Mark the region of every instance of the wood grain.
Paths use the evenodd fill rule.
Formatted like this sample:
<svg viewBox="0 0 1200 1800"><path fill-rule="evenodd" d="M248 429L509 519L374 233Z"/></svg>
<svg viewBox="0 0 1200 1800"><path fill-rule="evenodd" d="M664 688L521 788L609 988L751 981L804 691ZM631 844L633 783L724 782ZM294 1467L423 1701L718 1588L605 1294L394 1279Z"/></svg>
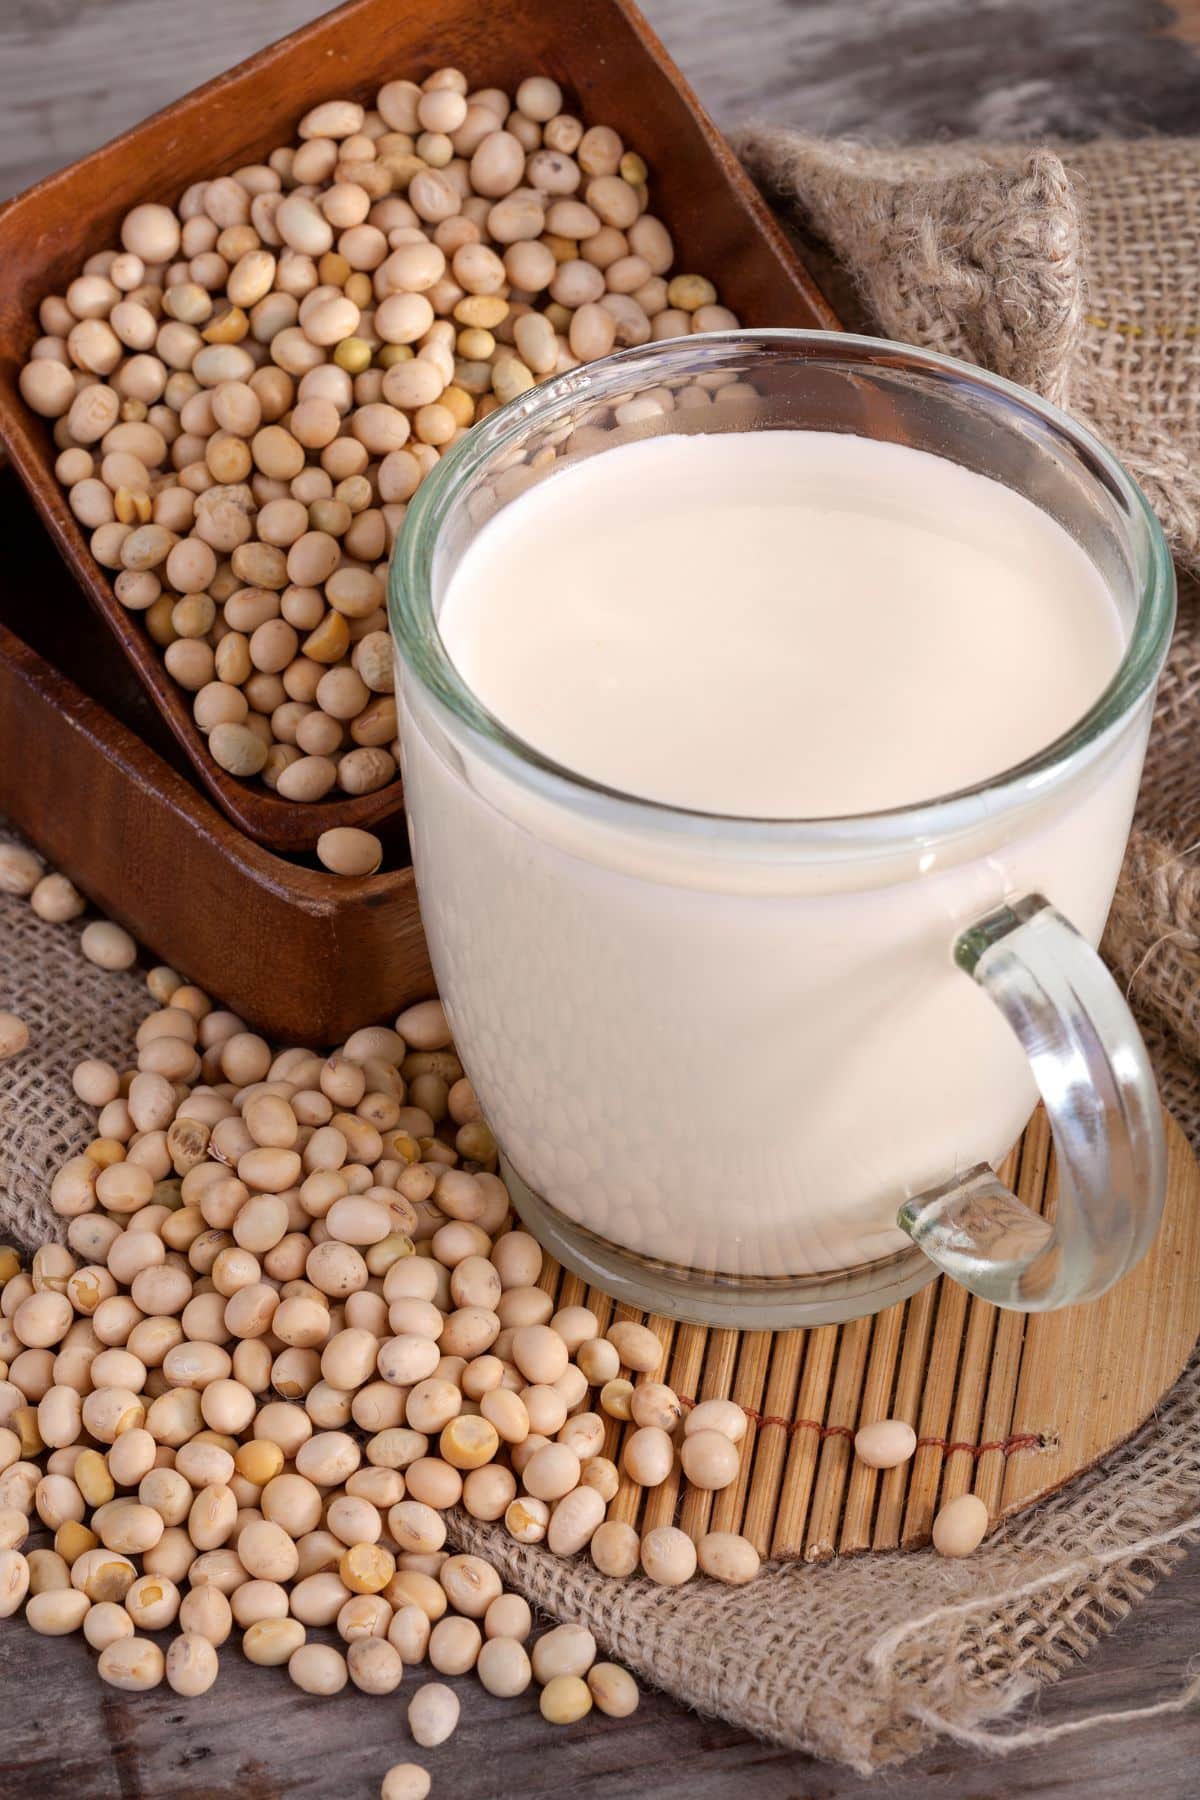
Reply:
<svg viewBox="0 0 1200 1800"><path fill-rule="evenodd" d="M158 958L180 969L278 1041L329 1043L431 992L433 984L403 827L386 835L388 869L372 877L348 882L318 867L276 856L243 838L186 777L172 741L100 621L89 611L36 520L11 471L0 471L0 539L11 546L0 596L0 809L105 912L126 924Z"/></svg>
<svg viewBox="0 0 1200 1800"><path fill-rule="evenodd" d="M332 1702L313 1700L289 1686L284 1670L252 1668L236 1653L224 1655L217 1686L199 1700L184 1702L163 1689L140 1697L102 1688L94 1674L94 1658L78 1637L50 1639L0 1625L0 1746L5 1800L376 1800L383 1772L392 1762L417 1756L432 1772L438 1800L730 1800L1079 1800L1193 1800L1200 1722L1194 1714L1138 1725L1107 1724L1049 1747L1012 1754L1001 1763L945 1745L872 1780L757 1741L718 1721L700 1717L649 1691L633 1718L617 1721L597 1714L551 1738L530 1692L513 1701L489 1697L472 1676L446 1678L461 1696L461 1722L452 1740L433 1752L414 1752L403 1723L403 1711L422 1674L409 1674L398 1696L371 1700L348 1688ZM1176 1692L1184 1665L1195 1649L1195 1611L1200 1599L1200 1551L1085 1662L1041 1693L1038 1722L1067 1723L1093 1712L1122 1710Z"/></svg>
<svg viewBox="0 0 1200 1800"><path fill-rule="evenodd" d="M818 129L906 139L958 129L1021 137L1046 128L1079 133L1146 123L1165 131L1200 130L1200 2L994 0L984 9L967 0L646 0L644 10L722 125L754 113ZM429 1758L438 1791L465 1800L576 1795L585 1800L980 1800L1076 1800L1186 1800L1196 1792L1200 1714L1106 1724L994 1762L949 1744L873 1781L763 1744L648 1693L632 1721L590 1720L549 1742L531 1700L494 1701L462 1677L463 1722L453 1740ZM100 1688L83 1644L0 1629L0 1792L46 1800L269 1800L276 1795L373 1800L384 1766L406 1753L397 1703L346 1695L326 1706L291 1691L280 1671L252 1670L230 1657L214 1693L186 1706L169 1694L121 1698ZM0 194L16 192L324 9L322 0L8 0L0 15ZM1110 1638L1035 1701L1038 1722L1067 1725L1171 1697L1198 1645L1200 1551ZM806 1334L777 1336L761 1410L785 1415L794 1404ZM911 1304L895 1391L913 1403L933 1295L930 1287ZM876 1544L896 1543L900 1519L885 1476L873 1527ZM771 1449L780 1477L788 1440L780 1428L756 1431L759 1470ZM1025 1321L1005 1314L997 1333L1014 1368ZM1003 1458L980 1458L977 1482L1003 1475Z"/></svg>
<svg viewBox="0 0 1200 1800"><path fill-rule="evenodd" d="M299 115L332 92L370 98L397 68L423 73L444 65L481 66L485 52L489 78L512 91L530 66L554 74L582 118L609 123L638 146L653 172L655 205L688 263L715 276L723 299L745 323L832 327L836 321L752 185L638 15L622 0L577 0L565 13L555 0L523 0L521 7L493 13L484 48L477 0L430 0L398 10L390 0L353 0L182 99L82 161L40 183L0 210L0 257L6 276L0 295L0 442L86 596L108 624L204 784L230 819L254 841L280 851L311 850L322 832L340 825L374 826L397 811L402 799L399 781L367 795L297 806L258 782L238 781L217 765L195 724L189 697L171 678L140 620L116 600L109 574L97 565L54 473L55 448L48 422L32 415L17 391L17 375L35 335L39 301L62 288L91 253L114 242L122 216L141 200L178 194L196 180L264 160L273 148L291 139Z"/></svg>

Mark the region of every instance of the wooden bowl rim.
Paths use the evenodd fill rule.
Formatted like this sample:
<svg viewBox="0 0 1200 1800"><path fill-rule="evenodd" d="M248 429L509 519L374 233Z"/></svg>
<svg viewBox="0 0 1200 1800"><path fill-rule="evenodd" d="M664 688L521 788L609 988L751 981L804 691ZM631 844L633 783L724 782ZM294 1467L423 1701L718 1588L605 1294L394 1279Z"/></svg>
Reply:
<svg viewBox="0 0 1200 1800"><path fill-rule="evenodd" d="M94 750L119 765L133 792L154 790L174 814L185 819L191 832L216 846L223 855L235 855L258 885L304 910L321 914L344 913L347 907L375 907L414 885L415 877L411 864L351 879L301 865L244 836L208 798L125 723L72 679L57 669L12 628L0 620L0 661L21 680L72 720Z"/></svg>
<svg viewBox="0 0 1200 1800"><path fill-rule="evenodd" d="M174 683L146 632L115 598L107 573L95 562L37 435L33 416L13 386L11 393L0 387L0 441L49 530L59 552L89 600L112 631L203 784L238 829L261 846L286 852L312 849L322 832L335 826L370 827L403 808L403 786L399 777L371 794L305 804L282 799L265 787L236 780L214 762L196 726L182 690ZM0 251L25 220L36 233L39 203L48 195L74 187L86 173L119 159L167 121L184 128L232 90L291 57L308 42L334 32L376 0L344 0L344 4L305 24L145 118L84 157L48 175L0 206ZM631 0L591 0L619 16L658 77L677 92L725 183L719 197L745 214L822 329L839 330L837 318L792 249L782 229L664 46ZM230 166L239 167L245 155L228 159Z"/></svg>

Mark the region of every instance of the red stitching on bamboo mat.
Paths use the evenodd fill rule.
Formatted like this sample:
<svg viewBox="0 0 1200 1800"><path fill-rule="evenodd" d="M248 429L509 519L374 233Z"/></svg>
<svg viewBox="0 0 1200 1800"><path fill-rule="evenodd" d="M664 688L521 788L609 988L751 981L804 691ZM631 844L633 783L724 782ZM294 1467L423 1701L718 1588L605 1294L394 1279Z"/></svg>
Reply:
<svg viewBox="0 0 1200 1800"><path fill-rule="evenodd" d="M1005 1440L986 1441L977 1445L958 1441L951 1442L935 1437L922 1437L917 1439L917 1447L930 1446L941 1448L945 1454L966 1451L976 1458L988 1451L999 1451L1006 1455L1022 1449L1044 1447L1046 1441L1043 1434L1016 1434Z"/></svg>
<svg viewBox="0 0 1200 1800"><path fill-rule="evenodd" d="M977 1458L986 1452L998 1451L1007 1456L1019 1450L1044 1447L1046 1440L1044 1434L1024 1433L1011 1436L1004 1440L991 1440L978 1444L927 1436L917 1438L917 1447L939 1447L945 1454L964 1451ZM804 1419L789 1420L777 1415L765 1415L749 1407L742 1407L744 1413L760 1427L777 1426L790 1436L802 1430L814 1431L822 1440L832 1437L843 1437L853 1440L856 1429L842 1425L828 1425L816 1420ZM689 1409L700 1403L691 1397L681 1396L681 1403Z"/></svg>

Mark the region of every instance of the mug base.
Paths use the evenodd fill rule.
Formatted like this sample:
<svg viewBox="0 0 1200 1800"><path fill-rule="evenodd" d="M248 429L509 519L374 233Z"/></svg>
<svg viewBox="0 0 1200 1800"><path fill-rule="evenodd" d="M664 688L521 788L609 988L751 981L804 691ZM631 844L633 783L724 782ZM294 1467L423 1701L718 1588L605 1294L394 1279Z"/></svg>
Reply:
<svg viewBox="0 0 1200 1800"><path fill-rule="evenodd" d="M792 1277L742 1277L721 1275L670 1264L623 1249L572 1221L530 1187L502 1154L500 1167L516 1213L538 1242L568 1270L618 1301L645 1312L695 1324L751 1330L803 1328L834 1324L879 1312L910 1297L936 1277L938 1269L915 1245L871 1262L824 1274Z"/></svg>

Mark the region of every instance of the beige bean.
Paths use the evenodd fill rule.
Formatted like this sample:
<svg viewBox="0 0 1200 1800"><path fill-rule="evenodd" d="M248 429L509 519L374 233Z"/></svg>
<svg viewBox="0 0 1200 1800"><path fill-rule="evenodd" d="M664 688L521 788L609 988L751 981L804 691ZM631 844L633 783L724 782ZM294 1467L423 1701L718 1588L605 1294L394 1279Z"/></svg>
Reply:
<svg viewBox="0 0 1200 1800"><path fill-rule="evenodd" d="M641 1540L640 1557L643 1572L658 1585L675 1586L688 1581L694 1573L697 1565L697 1551L692 1539L683 1531L673 1525L653 1529Z"/></svg>
<svg viewBox="0 0 1200 1800"><path fill-rule="evenodd" d="M482 1633L478 1625L471 1619L450 1616L442 1619L432 1629L427 1656L435 1670L442 1674L455 1675L463 1674L475 1667L483 1642Z"/></svg>
<svg viewBox="0 0 1200 1800"><path fill-rule="evenodd" d="M125 1596L125 1608L138 1631L152 1631L164 1629L174 1623L179 1611L180 1597L178 1586L166 1577L153 1575L144 1575L132 1583Z"/></svg>
<svg viewBox="0 0 1200 1800"><path fill-rule="evenodd" d="M247 1524L238 1534L236 1544L239 1558L249 1574L254 1578L275 1583L288 1582L295 1576L299 1563L299 1555L292 1537L279 1525L264 1518Z"/></svg>
<svg viewBox="0 0 1200 1800"><path fill-rule="evenodd" d="M605 1662L594 1664L587 1674L587 1684L596 1706L608 1716L620 1718L628 1717L637 1710L640 1696L635 1680L629 1672L615 1664Z"/></svg>
<svg viewBox="0 0 1200 1800"><path fill-rule="evenodd" d="M96 1670L105 1683L126 1691L141 1692L157 1686L162 1680L165 1666L164 1657L158 1645L149 1639L133 1636L114 1640L100 1654Z"/></svg>
<svg viewBox="0 0 1200 1800"><path fill-rule="evenodd" d="M961 1558L970 1555L980 1544L988 1529L990 1520L986 1503L976 1495L967 1493L960 1495L943 1505L934 1519L932 1531L933 1546L940 1555L953 1558Z"/></svg>
<svg viewBox="0 0 1200 1800"><path fill-rule="evenodd" d="M403 1665L400 1653L385 1638L370 1636L352 1642L347 1650L346 1657L350 1678L359 1690L372 1695L392 1694L399 1686L403 1676Z"/></svg>
<svg viewBox="0 0 1200 1800"><path fill-rule="evenodd" d="M600 1414L592 1412L583 1412L570 1415L557 1435L560 1441L572 1448L583 1466L598 1456L603 1447L606 1434L606 1422Z"/></svg>
<svg viewBox="0 0 1200 1800"><path fill-rule="evenodd" d="M547 1325L529 1325L517 1329L513 1337L512 1357L517 1366L530 1382L542 1384L552 1383L565 1372L569 1359L568 1347L561 1337Z"/></svg>
<svg viewBox="0 0 1200 1800"><path fill-rule="evenodd" d="M385 1774L380 1790L381 1800L427 1800L431 1786L431 1778L427 1771L416 1764L407 1762L394 1764Z"/></svg>
<svg viewBox="0 0 1200 1800"><path fill-rule="evenodd" d="M30 1527L28 1515L24 1508L0 1504L0 1552L20 1551L29 1536Z"/></svg>
<svg viewBox="0 0 1200 1800"><path fill-rule="evenodd" d="M606 1501L613 1499L620 1485L620 1475L615 1463L605 1456L596 1455L584 1461L582 1465L581 1484L595 1487Z"/></svg>
<svg viewBox="0 0 1200 1800"><path fill-rule="evenodd" d="M358 1444L349 1434L338 1431L326 1431L315 1435L300 1446L295 1453L295 1466L298 1475L319 1486L333 1486L342 1482L359 1466L361 1454Z"/></svg>
<svg viewBox="0 0 1200 1800"><path fill-rule="evenodd" d="M233 1615L230 1600L214 1585L189 1590L182 1598L178 1618L181 1630L186 1634L202 1636L218 1647L228 1638L232 1629ZM237 1595L245 1593L245 1588L239 1588ZM246 1587L254 1585L247 1582Z"/></svg>
<svg viewBox="0 0 1200 1800"><path fill-rule="evenodd" d="M464 1480L462 1501L464 1508L471 1517L484 1521L493 1522L502 1518L516 1494L517 1482L512 1470L495 1463L489 1463L469 1471Z"/></svg>
<svg viewBox="0 0 1200 1800"><path fill-rule="evenodd" d="M880 1469L896 1467L912 1458L916 1448L916 1433L908 1422L896 1419L884 1419L861 1427L854 1436L855 1457L869 1467Z"/></svg>
<svg viewBox="0 0 1200 1800"><path fill-rule="evenodd" d="M637 1426L655 1426L672 1433L683 1414L683 1406L675 1392L663 1383L655 1382L646 1382L635 1387L630 1404L632 1417Z"/></svg>
<svg viewBox="0 0 1200 1800"><path fill-rule="evenodd" d="M724 1399L715 1399L701 1402L689 1411L684 1423L685 1437L704 1431L719 1431L734 1443L741 1443L747 1428L747 1418L743 1409L734 1402Z"/></svg>
<svg viewBox="0 0 1200 1800"><path fill-rule="evenodd" d="M575 1353L577 1363L591 1385L601 1387L619 1377L620 1357L616 1347L605 1338L591 1338L581 1343Z"/></svg>
<svg viewBox="0 0 1200 1800"><path fill-rule="evenodd" d="M49 922L62 923L79 916L86 909L86 902L66 877L57 873L50 873L40 879L30 893L30 904L36 915Z"/></svg>
<svg viewBox="0 0 1200 1800"><path fill-rule="evenodd" d="M484 1618L484 1635L486 1640L501 1637L513 1639L523 1644L531 1634L533 1619L529 1603L520 1595L513 1593L503 1593L490 1603Z"/></svg>
<svg viewBox="0 0 1200 1800"><path fill-rule="evenodd" d="M408 1726L414 1741L422 1747L435 1747L448 1739L456 1728L459 1716L459 1701L453 1690L442 1683L426 1683L416 1691L409 1703L407 1711Z"/></svg>
<svg viewBox="0 0 1200 1800"><path fill-rule="evenodd" d="M480 1412L482 1417L495 1427L502 1441L509 1444L521 1444L530 1433L530 1421L528 1409L520 1395L502 1387L497 1387L484 1394L480 1402Z"/></svg>
<svg viewBox="0 0 1200 1800"><path fill-rule="evenodd" d="M626 1441L622 1454L622 1467L632 1480L643 1486L658 1486L668 1478L674 1463L674 1446L667 1432L656 1426L644 1426L634 1431Z"/></svg>
<svg viewBox="0 0 1200 1800"><path fill-rule="evenodd" d="M462 1407L462 1393L453 1381L435 1376L417 1383L410 1389L406 1404L406 1422L415 1429L431 1435L439 1432L460 1414Z"/></svg>
<svg viewBox="0 0 1200 1800"><path fill-rule="evenodd" d="M549 1444L535 1451L523 1470L522 1476L527 1491L536 1498L551 1501L560 1499L578 1486L581 1472L579 1458L568 1444Z"/></svg>
<svg viewBox="0 0 1200 1800"><path fill-rule="evenodd" d="M606 1334L607 1338L616 1348L624 1366L642 1372L651 1373L657 1370L663 1359L663 1348L657 1337L646 1327L631 1321L622 1321L611 1326Z"/></svg>
<svg viewBox="0 0 1200 1800"><path fill-rule="evenodd" d="M446 1599L464 1616L477 1619L483 1617L492 1602L503 1591L500 1577L494 1569L480 1557L469 1555L456 1555L449 1558L442 1564L438 1579Z"/></svg>
<svg viewBox="0 0 1200 1800"><path fill-rule="evenodd" d="M542 1384L533 1384L520 1390L520 1396L529 1419L530 1431L548 1438L560 1431L565 1422L567 1414L567 1400L556 1388Z"/></svg>
<svg viewBox="0 0 1200 1800"><path fill-rule="evenodd" d="M713 1430L685 1435L680 1450L680 1460L684 1474L693 1486L707 1490L718 1490L729 1486L737 1477L740 1465L738 1448L723 1433Z"/></svg>
<svg viewBox="0 0 1200 1800"><path fill-rule="evenodd" d="M399 1014L395 1021L395 1030L411 1049L425 1051L444 1049L452 1043L452 1035L441 1001L430 1000L415 1004Z"/></svg>
<svg viewBox="0 0 1200 1800"><path fill-rule="evenodd" d="M606 1502L595 1488L584 1486L578 1486L560 1499L551 1516L547 1539L550 1550L556 1555L572 1555L586 1547L605 1517ZM528 1485L528 1469L525 1477Z"/></svg>
<svg viewBox="0 0 1200 1800"><path fill-rule="evenodd" d="M168 1685L177 1693L185 1697L194 1697L208 1691L216 1680L218 1672L218 1658L216 1648L206 1637L196 1634L183 1634L172 1641L167 1650L165 1660L165 1674Z"/></svg>
<svg viewBox="0 0 1200 1800"><path fill-rule="evenodd" d="M82 1625L83 1635L91 1647L99 1652L121 1639L132 1637L135 1633L134 1623L123 1606L110 1601L91 1605L84 1617Z"/></svg>
<svg viewBox="0 0 1200 1800"><path fill-rule="evenodd" d="M205 1488L196 1496L189 1511L187 1527L189 1535L198 1550L205 1551L220 1548L233 1535L236 1525L238 1507L236 1498L231 1489L223 1485L215 1485Z"/></svg>
<svg viewBox="0 0 1200 1800"><path fill-rule="evenodd" d="M637 1569L640 1557L640 1541L637 1531L632 1525L617 1520L606 1520L594 1532L589 1545L592 1561L601 1573L615 1577L627 1577Z"/></svg>
<svg viewBox="0 0 1200 1800"><path fill-rule="evenodd" d="M30 1596L25 1609L26 1623L40 1635L68 1635L80 1629L92 1604L85 1593L72 1587L64 1589L48 1589Z"/></svg>
<svg viewBox="0 0 1200 1800"><path fill-rule="evenodd" d="M85 957L102 968L116 970L128 968L136 961L137 951L134 941L122 928L109 921L96 920L85 927L80 940L80 947Z"/></svg>
<svg viewBox="0 0 1200 1800"><path fill-rule="evenodd" d="M293 1655L306 1643L305 1625L297 1618L267 1618L255 1622L248 1627L242 1639L242 1650L247 1659L260 1666L280 1666L289 1662Z"/></svg>
<svg viewBox="0 0 1200 1800"><path fill-rule="evenodd" d="M422 1457L412 1462L405 1470L405 1482L408 1494L412 1500L422 1502L432 1509L443 1511L456 1504L461 1496L463 1482L461 1472L437 1458Z"/></svg>
<svg viewBox="0 0 1200 1800"><path fill-rule="evenodd" d="M34 1348L43 1348L60 1342L73 1322L73 1308L65 1295L48 1290L33 1294L17 1307L12 1317L13 1329L21 1344Z"/></svg>
<svg viewBox="0 0 1200 1800"><path fill-rule="evenodd" d="M476 1665L480 1681L488 1692L501 1697L514 1697L528 1689L532 1679L531 1663L522 1643L512 1636L493 1636L479 1648Z"/></svg>
<svg viewBox="0 0 1200 1800"><path fill-rule="evenodd" d="M554 1675L543 1688L539 1700L539 1709L544 1719L550 1724L570 1724L585 1716L592 1709L593 1697L585 1681L576 1675Z"/></svg>
<svg viewBox="0 0 1200 1800"><path fill-rule="evenodd" d="M697 1545L697 1559L702 1572L717 1580L730 1585L742 1585L752 1580L758 1572L760 1565L759 1553L748 1539L735 1533L723 1531L712 1531L703 1535Z"/></svg>
<svg viewBox="0 0 1200 1800"><path fill-rule="evenodd" d="M292 1652L287 1664L289 1677L296 1686L306 1693L324 1696L340 1692L348 1680L348 1671L345 1659L340 1652L331 1646L322 1644L304 1644Z"/></svg>

